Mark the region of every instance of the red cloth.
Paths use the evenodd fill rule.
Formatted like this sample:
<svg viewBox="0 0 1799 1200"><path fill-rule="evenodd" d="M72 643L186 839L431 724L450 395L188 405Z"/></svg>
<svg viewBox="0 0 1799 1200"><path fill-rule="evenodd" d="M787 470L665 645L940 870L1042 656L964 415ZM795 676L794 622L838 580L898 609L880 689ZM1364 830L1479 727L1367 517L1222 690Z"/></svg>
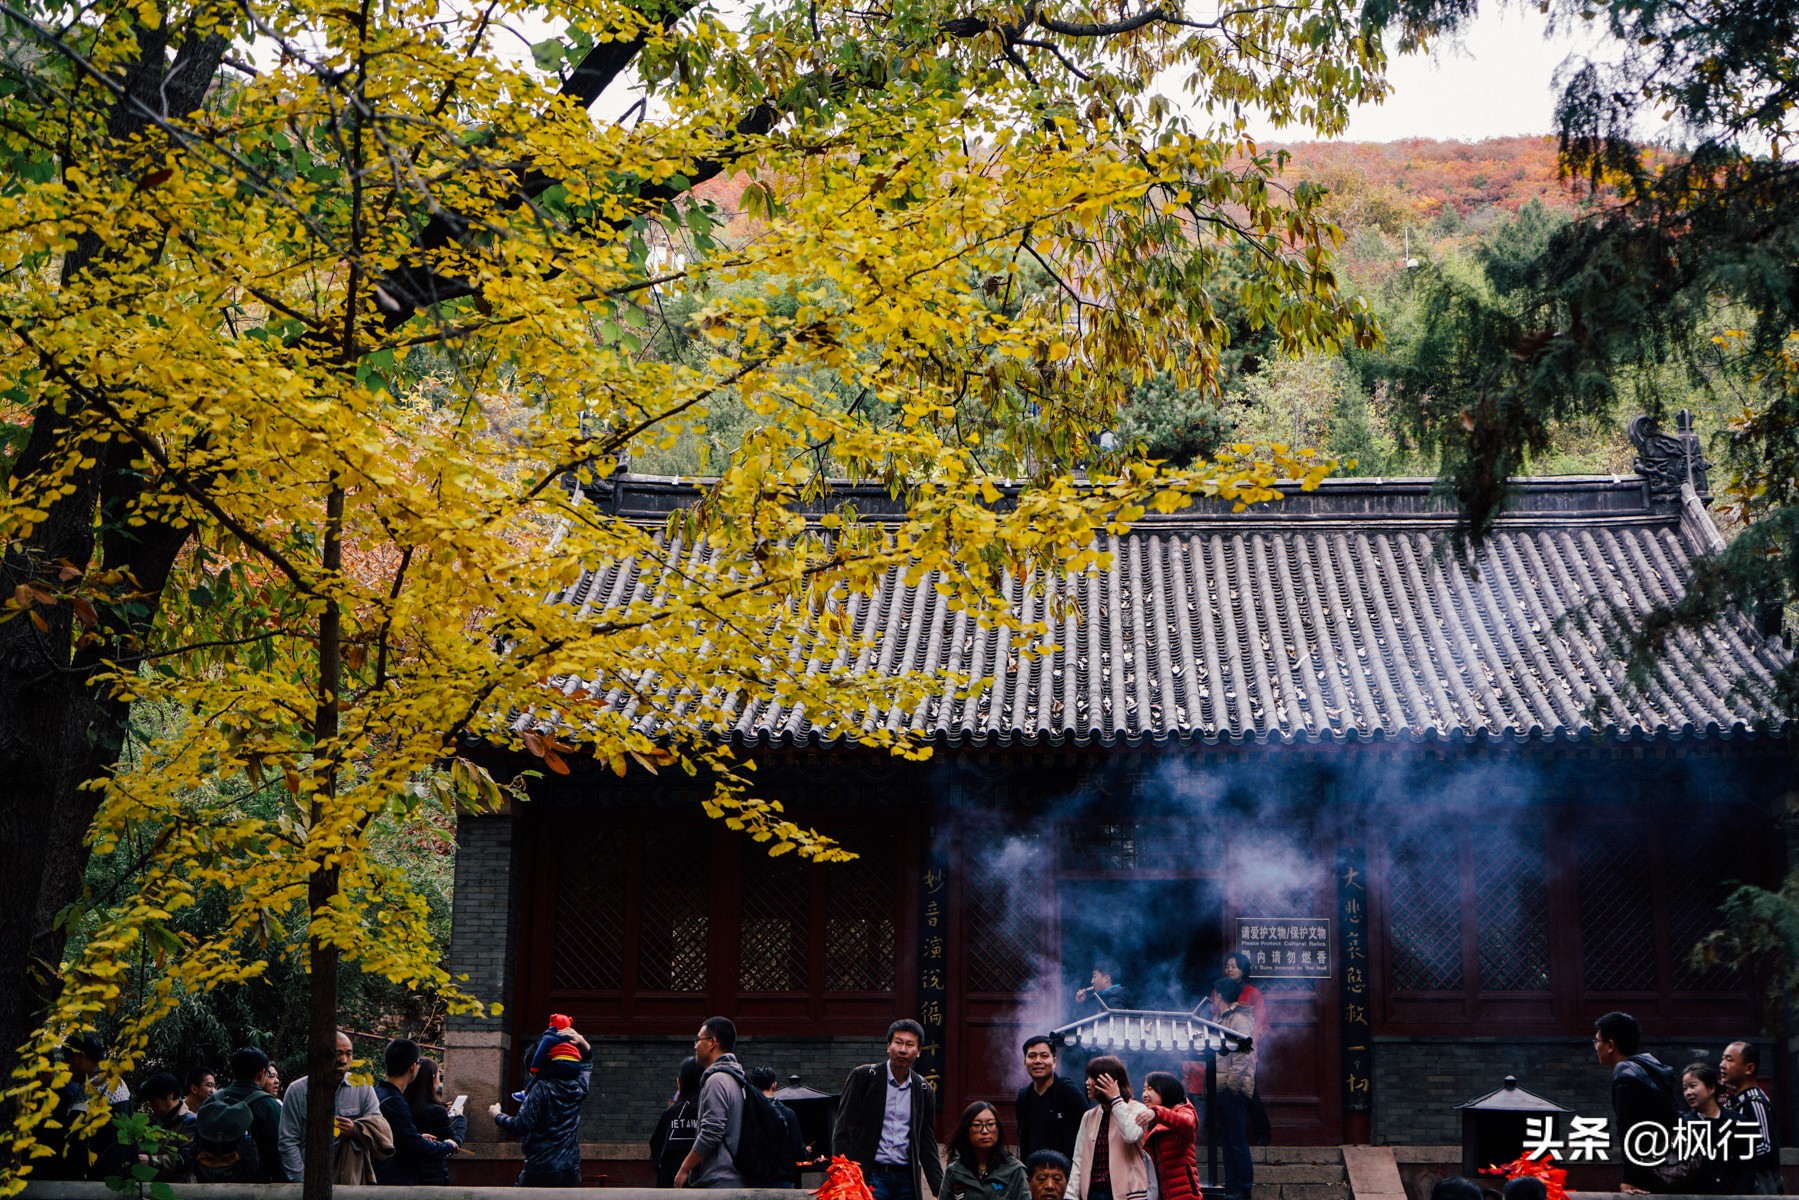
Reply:
<svg viewBox="0 0 1799 1200"><path fill-rule="evenodd" d="M1202 1200L1198 1178L1195 1143L1197 1124L1197 1111L1189 1101L1173 1107L1150 1106L1157 1122L1147 1133L1147 1152L1158 1183L1158 1200Z"/></svg>
<svg viewBox="0 0 1799 1200"><path fill-rule="evenodd" d="M1259 1039L1267 1033L1267 1023L1264 996L1254 984L1245 983L1238 1003L1250 1010L1254 1018L1252 1036Z"/></svg>

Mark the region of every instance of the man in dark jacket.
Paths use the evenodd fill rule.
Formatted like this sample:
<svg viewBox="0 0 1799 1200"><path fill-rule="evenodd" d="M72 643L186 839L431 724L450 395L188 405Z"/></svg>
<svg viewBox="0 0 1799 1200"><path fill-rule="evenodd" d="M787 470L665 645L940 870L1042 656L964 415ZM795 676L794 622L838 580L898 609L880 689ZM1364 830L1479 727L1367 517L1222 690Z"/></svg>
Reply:
<svg viewBox="0 0 1799 1200"><path fill-rule="evenodd" d="M579 1137L581 1110L589 1090L592 1068L592 1050L586 1039L572 1027L565 1031L570 1039L556 1047L515 1117L504 1113L497 1103L489 1106L490 1115L502 1132L523 1142L524 1167L517 1180L517 1187L574 1187L580 1185L580 1148Z"/></svg>
<svg viewBox="0 0 1799 1200"><path fill-rule="evenodd" d="M426 1173L436 1174L431 1168L456 1152L458 1143L425 1136L419 1131L405 1093L420 1072L421 1052L416 1042L401 1038L389 1041L384 1054L386 1078L375 1087L381 1111L391 1130L394 1149L392 1156L374 1164L377 1183L385 1185L420 1185Z"/></svg>
<svg viewBox="0 0 1799 1200"><path fill-rule="evenodd" d="M1016 1094L1016 1109L1019 1159L1026 1160L1038 1150L1051 1149L1070 1159L1081 1120L1089 1104L1081 1088L1057 1074L1057 1051L1049 1036L1039 1034L1029 1038L1023 1044L1024 1064L1030 1081Z"/></svg>
<svg viewBox="0 0 1799 1200"><path fill-rule="evenodd" d="M287 1178L280 1155L278 1141L283 1104L265 1086L275 1072L266 1053L254 1047L243 1047L232 1053L229 1064L233 1081L215 1094L215 1098L246 1105L252 1116L250 1135L258 1150L259 1173L255 1182L286 1182Z"/></svg>
<svg viewBox="0 0 1799 1200"><path fill-rule="evenodd" d="M1622 1192L1642 1194L1657 1191L1661 1183L1655 1168L1660 1164L1632 1162L1630 1152L1632 1127L1645 1123L1660 1124L1669 1134L1661 1143L1670 1146L1677 1112L1675 1100L1677 1087L1675 1071L1648 1053L1639 1053L1640 1027L1631 1015L1614 1011L1599 1018L1595 1025L1594 1048L1600 1063L1612 1071L1611 1093L1616 1130L1625 1148Z"/></svg>
<svg viewBox="0 0 1799 1200"><path fill-rule="evenodd" d="M860 1163L875 1200L924 1200L941 1190L943 1171L934 1132L934 1095L930 1084L911 1069L922 1049L923 1029L915 1020L898 1020L888 1030L886 1063L858 1066L847 1077L833 1129L833 1151ZM921 1171L929 1193L918 1188Z"/></svg>
<svg viewBox="0 0 1799 1200"><path fill-rule="evenodd" d="M776 1098L777 1078L774 1069L765 1065L753 1068L748 1075L749 1085L769 1098L775 1110L781 1118L786 1131L787 1145L782 1156L784 1172L780 1180L771 1186L796 1189L799 1185L801 1172L799 1164L809 1158L798 1116L792 1109Z"/></svg>

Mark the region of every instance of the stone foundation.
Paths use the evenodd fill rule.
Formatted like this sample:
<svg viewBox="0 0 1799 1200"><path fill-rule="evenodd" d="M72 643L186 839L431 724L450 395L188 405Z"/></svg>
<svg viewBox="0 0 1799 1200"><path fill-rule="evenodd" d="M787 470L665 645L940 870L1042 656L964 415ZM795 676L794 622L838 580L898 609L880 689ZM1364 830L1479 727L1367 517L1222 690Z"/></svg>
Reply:
<svg viewBox="0 0 1799 1200"><path fill-rule="evenodd" d="M1573 1110L1577 1115L1610 1117L1610 1075L1595 1059L1590 1037L1482 1037L1426 1038L1375 1036L1372 1141L1397 1145L1461 1145L1461 1114L1456 1107L1502 1086L1506 1075L1515 1076L1520 1087ZM1696 1059L1717 1063L1725 1041L1714 1037L1648 1039L1643 1048L1677 1070Z"/></svg>

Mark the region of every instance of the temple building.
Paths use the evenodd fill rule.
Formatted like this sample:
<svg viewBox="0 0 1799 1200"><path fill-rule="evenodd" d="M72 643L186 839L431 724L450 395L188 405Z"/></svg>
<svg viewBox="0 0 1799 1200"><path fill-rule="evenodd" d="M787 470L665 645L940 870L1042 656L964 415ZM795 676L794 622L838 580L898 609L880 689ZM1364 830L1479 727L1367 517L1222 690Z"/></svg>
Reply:
<svg viewBox="0 0 1799 1200"><path fill-rule="evenodd" d="M702 815L692 780L584 767L534 783L532 800L500 815L465 818L459 828L452 961L479 993L505 1002L499 1018L451 1020L448 1074L476 1111L521 1083L519 1058L553 1010L571 1014L598 1050L586 1124L591 1173L621 1184L649 1178L643 1147L700 1021L716 1012L738 1023L741 1058L834 1093L851 1065L876 1059L891 1020L919 1017L947 1115L978 1097L1008 1103L1022 1081L1021 1038L1068 1021L1096 960L1111 960L1142 1008L1192 1008L1234 948L1251 954L1269 1017L1260 1084L1280 1146L1456 1143L1459 1105L1507 1077L1584 1115L1609 1116L1607 1073L1592 1058L1592 1020L1613 1008L1634 1013L1663 1061L1715 1060L1727 1039L1760 1037L1776 1100L1789 1099L1790 1060L1769 1048L1756 982L1692 956L1733 884L1777 885L1789 865L1782 820L1794 790L1784 725L1756 719L1753 691L1790 660L1780 631L1736 618L1676 641L1643 687L1632 686L1602 629L1608 607L1640 610L1681 592L1693 560L1723 546L1707 510L1694 440L1638 427L1639 475L1520 479L1492 537L1464 564L1445 549L1456 518L1426 480L1344 479L1243 514L1202 507L1139 521L1051 628L1055 650L1038 658L945 607L928 578L911 587L895 577L859 611L858 628L879 635L885 665L994 678L975 699L944 697L888 719L909 723L934 749L916 763L818 737L803 713L752 706L726 735L757 762L761 791L861 855L847 866L778 859ZM694 495L678 482L626 476L591 492L592 502L653 525ZM638 585L629 563L598 564L558 600L605 609ZM501 1179L508 1154L481 1115L464 1180ZM873 490L854 497L865 514L892 502Z"/></svg>

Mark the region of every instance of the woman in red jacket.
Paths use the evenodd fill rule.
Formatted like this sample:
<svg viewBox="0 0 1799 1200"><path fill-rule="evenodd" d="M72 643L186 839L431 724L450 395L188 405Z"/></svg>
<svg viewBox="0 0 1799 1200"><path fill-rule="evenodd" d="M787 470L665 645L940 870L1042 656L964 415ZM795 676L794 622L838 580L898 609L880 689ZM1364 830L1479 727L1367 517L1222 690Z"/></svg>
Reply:
<svg viewBox="0 0 1799 1200"><path fill-rule="evenodd" d="M1197 1114L1177 1076L1166 1072L1151 1072L1142 1088L1142 1101L1149 1111L1138 1115L1136 1122L1145 1129L1144 1150L1156 1180L1157 1200L1201 1200L1195 1149Z"/></svg>

